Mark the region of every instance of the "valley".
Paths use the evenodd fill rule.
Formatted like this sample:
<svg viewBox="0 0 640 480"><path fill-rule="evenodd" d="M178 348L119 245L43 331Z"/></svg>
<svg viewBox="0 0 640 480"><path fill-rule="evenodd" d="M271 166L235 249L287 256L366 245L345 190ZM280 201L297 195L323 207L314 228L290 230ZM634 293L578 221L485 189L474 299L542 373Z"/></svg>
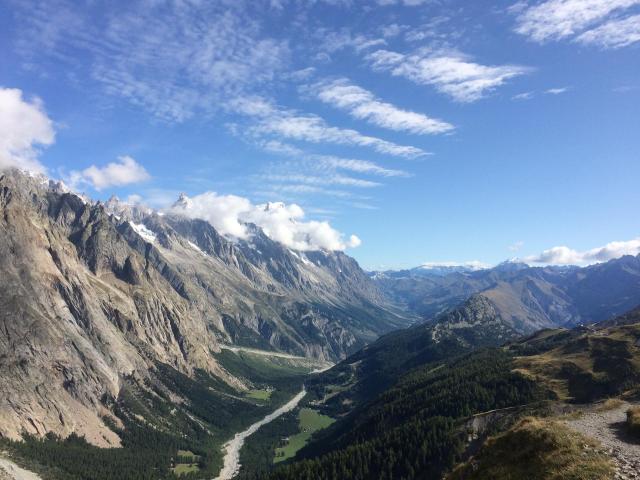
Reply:
<svg viewBox="0 0 640 480"><path fill-rule="evenodd" d="M0 447L21 468L46 480L202 480L264 480L476 478L477 465L498 478L508 478L524 460L505 454L504 445L518 440L571 477L598 480L635 469L638 444L602 432L640 401L640 256L626 256L585 267L533 267L513 261L486 268L417 269L366 273L344 252L294 251L274 242L255 225L249 240L228 240L205 221L130 205L119 201L93 202L50 180L14 172L0 176L0 254L2 258L0 361ZM597 454L588 470L571 473L571 457L583 455L583 444ZM618 408L604 413L597 408L609 398ZM505 461L494 471L497 456ZM181 196L177 209L190 200Z"/></svg>

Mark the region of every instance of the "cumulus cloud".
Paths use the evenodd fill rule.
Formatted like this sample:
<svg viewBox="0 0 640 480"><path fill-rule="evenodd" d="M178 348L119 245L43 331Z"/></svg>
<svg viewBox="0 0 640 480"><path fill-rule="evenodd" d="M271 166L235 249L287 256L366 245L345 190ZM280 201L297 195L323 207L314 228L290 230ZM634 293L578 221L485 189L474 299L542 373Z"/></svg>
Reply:
<svg viewBox="0 0 640 480"><path fill-rule="evenodd" d="M445 133L454 129L453 125L438 119L431 118L423 114L398 108L391 104L377 99L373 93L349 82L346 78L327 82L322 82L314 85L310 88L321 101L340 109L348 111L354 118L365 120L375 125L397 131L405 131L417 134L432 134Z"/></svg>
<svg viewBox="0 0 640 480"><path fill-rule="evenodd" d="M130 156L119 156L117 162L110 163L103 167L93 165L81 171L72 171L69 177L69 182L74 189L83 184L91 185L95 189L99 191L109 187L120 186L142 182L150 179L150 176L144 167L137 162Z"/></svg>
<svg viewBox="0 0 640 480"><path fill-rule="evenodd" d="M413 158L428 154L418 147L400 145L375 137L364 135L353 129L346 129L330 126L321 118L312 114L300 114L294 111L279 108L260 97L236 98L229 106L238 113L252 117L257 120L257 124L250 128L250 133L258 137L269 135L274 135L294 140L300 140L315 143L331 143L336 144L369 147L380 153L409 158Z"/></svg>
<svg viewBox="0 0 640 480"><path fill-rule="evenodd" d="M553 247L544 251L540 254L524 258L525 262L533 263L555 265L585 265L602 262L617 258L626 255L636 255L640 254L640 238L627 241L617 241L611 242L603 246L584 251L580 251L564 246Z"/></svg>
<svg viewBox="0 0 640 480"><path fill-rule="evenodd" d="M53 124L43 109L42 103L39 99L35 98L30 101L25 100L20 89L0 88L0 170L13 167L37 173L44 173L46 170L39 160L40 147L48 146L54 143L55 135Z"/></svg>
<svg viewBox="0 0 640 480"><path fill-rule="evenodd" d="M251 235L246 223L252 223L260 227L269 238L295 250L325 250L334 251L360 246L361 240L353 234L347 239L326 221L305 220L305 213L301 207L296 204L287 205L280 202L255 205L245 198L233 195L220 195L214 192L207 192L191 198L184 196L168 211L191 218L198 218L208 221L222 234L240 239L249 239Z"/></svg>
<svg viewBox="0 0 640 480"><path fill-rule="evenodd" d="M613 14L618 14L631 7L640 4L640 0L549 0L520 10L517 17L515 31L528 37L533 41L542 42L572 37L606 19ZM627 45L633 42L634 35L637 35L637 18L629 17L625 20L618 19L586 32L577 37L577 41L584 43L595 43L604 47L615 48Z"/></svg>
<svg viewBox="0 0 640 480"><path fill-rule="evenodd" d="M450 96L456 101L465 103L477 101L512 78L525 74L532 70L528 67L516 65L507 65L491 66L479 64L472 61L466 56L457 52L435 52L428 50L421 50L407 55L385 50L379 50L370 54L366 57L374 70L390 72L394 76L404 77L418 84L431 85L438 91Z"/></svg>

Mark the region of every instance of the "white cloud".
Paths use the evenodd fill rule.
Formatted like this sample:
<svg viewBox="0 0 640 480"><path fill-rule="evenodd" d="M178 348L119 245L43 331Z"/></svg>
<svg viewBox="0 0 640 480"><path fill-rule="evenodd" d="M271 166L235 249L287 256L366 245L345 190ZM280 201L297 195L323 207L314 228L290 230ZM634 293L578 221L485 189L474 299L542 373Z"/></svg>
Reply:
<svg viewBox="0 0 640 480"><path fill-rule="evenodd" d="M364 135L353 129L346 129L330 126L321 118L312 114L300 114L294 111L282 109L274 106L259 96L250 98L238 98L230 103L230 107L239 113L255 118L258 123L248 130L258 137L269 135L274 135L295 140L300 140L315 143L328 143L369 147L380 153L402 157L413 158L428 154L417 147L400 145L375 137Z"/></svg>
<svg viewBox="0 0 640 480"><path fill-rule="evenodd" d="M464 262L426 262L420 265L420 268L428 270L430 269L445 268L464 267L473 270L480 270L485 269L490 267L490 265L480 261L476 260Z"/></svg>
<svg viewBox="0 0 640 480"><path fill-rule="evenodd" d="M514 100L528 100L534 97L534 92L524 92L515 95L511 98Z"/></svg>
<svg viewBox="0 0 640 480"><path fill-rule="evenodd" d="M595 248L585 251L578 251L565 246L558 246L545 250L540 254L523 258L525 262L555 265L585 265L602 262L617 258L626 255L636 255L640 254L640 238L627 241L616 241L608 243L604 246Z"/></svg>
<svg viewBox="0 0 640 480"><path fill-rule="evenodd" d="M554 88L546 89L544 93L554 95L558 95L564 93L565 93L570 90L570 87L558 87Z"/></svg>
<svg viewBox="0 0 640 480"><path fill-rule="evenodd" d="M409 27L406 25L401 25L395 23L387 25L381 27L381 32L385 38L390 37L396 37L401 33Z"/></svg>
<svg viewBox="0 0 640 480"><path fill-rule="evenodd" d="M45 112L39 99L35 98L30 102L23 99L22 91L18 89L0 88L0 170L13 167L37 173L43 173L47 170L39 161L39 147L50 145L54 143L55 135L53 124Z"/></svg>
<svg viewBox="0 0 640 480"><path fill-rule="evenodd" d="M418 6L429 2L432 0L377 0L378 4L383 6L392 5Z"/></svg>
<svg viewBox="0 0 640 480"><path fill-rule="evenodd" d="M455 100L461 102L471 102L479 100L512 78L531 72L531 68L515 65L487 66L470 61L465 55L457 52L434 52L427 50L422 50L407 55L385 50L377 50L366 57L374 69L380 71L389 71L392 75L404 77L418 84L430 85L440 92L449 95Z"/></svg>
<svg viewBox="0 0 640 480"><path fill-rule="evenodd" d="M207 192L192 198L182 197L180 201L170 209L172 213L205 220L212 224L221 234L242 239L250 239L250 233L246 224L253 223L260 227L269 238L295 250L342 250L360 245L360 239L353 234L347 239L326 221L306 221L303 209L295 204L287 205L279 202L254 205L246 198L233 195L219 195L214 192Z"/></svg>
<svg viewBox="0 0 640 480"><path fill-rule="evenodd" d="M314 36L318 40L320 49L322 54L327 55L346 49L352 49L359 53L376 46L386 45L386 39L380 38L371 37L360 34L353 35L349 29L344 28L337 31L328 30L323 27L314 32Z"/></svg>
<svg viewBox="0 0 640 480"><path fill-rule="evenodd" d="M402 170L385 168L371 161L365 160L345 158L329 155L325 155L309 153L295 146L275 140L268 140L257 144L266 151L287 156L310 161L316 166L322 167L323 170L332 169L337 169L360 173L372 174L385 177L407 177L412 176L407 172Z"/></svg>
<svg viewBox="0 0 640 480"><path fill-rule="evenodd" d="M319 83L309 87L322 102L347 111L355 118L367 121L378 126L398 131L406 131L417 134L432 134L445 133L454 129L453 125L438 119L431 118L423 114L401 109L389 103L378 100L373 93L351 83L345 79L335 80L335 81Z"/></svg>
<svg viewBox="0 0 640 480"><path fill-rule="evenodd" d="M593 45L606 49L614 49L624 47L636 42L640 41L640 15L635 15L622 19L616 19L605 23L591 30L584 32L575 39L578 43Z"/></svg>
<svg viewBox="0 0 640 480"><path fill-rule="evenodd" d="M514 252L521 250L524 245L524 242L522 241L518 241L508 247L509 251Z"/></svg>
<svg viewBox="0 0 640 480"><path fill-rule="evenodd" d="M635 5L640 4L640 0L548 0L520 11L517 18L515 31L537 42L543 42L571 37L575 35L605 19L613 13L617 13ZM587 34L586 40L578 40L587 43L592 43L590 37L599 37L598 44L605 46L609 43L608 39L610 35L614 38L620 34L613 29L613 24L610 28L605 28L598 33L591 36ZM620 40L613 45L622 46L626 44L624 40ZM624 28L633 28L628 23Z"/></svg>
<svg viewBox="0 0 640 480"><path fill-rule="evenodd" d="M274 39L264 33L261 14L270 9L265 3L180 1L131 1L121 5L60 0L47 2L13 2L18 35L17 43L25 61L33 65L42 65L45 73L50 74L55 69L47 69L47 59L64 64L63 70L92 77L111 96L124 99L169 122L182 122L199 113L212 113L228 98L267 84L287 67L290 55L288 40ZM70 51L86 60L80 63L70 57Z"/></svg>
<svg viewBox="0 0 640 480"><path fill-rule="evenodd" d="M368 180L344 176L342 175L318 176L314 176L302 174L289 174L285 175L273 174L262 175L260 178L271 181L288 182L321 185L335 185L370 188L380 186L380 183Z"/></svg>
<svg viewBox="0 0 640 480"><path fill-rule="evenodd" d="M355 159L351 159L325 155L311 155L310 158L328 167L356 172L373 174L385 177L408 177L412 175L402 170L384 168L370 161Z"/></svg>
<svg viewBox="0 0 640 480"><path fill-rule="evenodd" d="M73 188L77 188L84 183L90 185L95 189L99 191L109 187L120 186L142 182L150 179L150 176L144 167L138 163L130 156L119 156L117 162L108 163L105 167L100 167L93 165L81 171L72 171L69 177L69 182Z"/></svg>
<svg viewBox="0 0 640 480"><path fill-rule="evenodd" d="M302 81L307 80L315 75L316 69L315 67L308 67L303 69L297 70L289 74L290 78L295 81Z"/></svg>

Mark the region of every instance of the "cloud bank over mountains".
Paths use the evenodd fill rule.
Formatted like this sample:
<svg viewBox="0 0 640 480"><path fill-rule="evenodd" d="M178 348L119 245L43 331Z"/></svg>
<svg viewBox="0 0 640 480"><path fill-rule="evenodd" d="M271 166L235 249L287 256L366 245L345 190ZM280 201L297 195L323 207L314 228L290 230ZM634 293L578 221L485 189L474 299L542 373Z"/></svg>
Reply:
<svg viewBox="0 0 640 480"><path fill-rule="evenodd" d="M601 262L605 262L626 255L636 255L640 254L640 238L636 238L628 241L613 241L603 246L584 251L580 251L564 246L558 246L548 249L537 255L529 256L522 259L526 262L538 264L559 265L587 265Z"/></svg>
<svg viewBox="0 0 640 480"><path fill-rule="evenodd" d="M305 251L322 249L333 251L360 246L361 240L355 235L346 238L326 221L305 220L305 211L298 205L275 202L255 205L249 199L234 195L219 195L214 192L207 192L190 198L183 196L169 211L192 218L198 218L208 221L223 235L247 240L251 235L246 223L252 223L260 227L266 235L292 249ZM15 168L33 173L43 174L48 171L39 160L40 148L52 145L55 139L55 131L53 122L44 111L41 101L36 98L30 101L24 99L21 90L0 88L0 172L10 168ZM111 188L141 183L152 178L145 167L130 156L124 155L104 166L91 165L85 169L72 171L65 179L73 190L90 187L99 192ZM364 161L337 159L326 157L325 162L348 162L342 167L353 170L375 170L380 167ZM376 187L377 183L343 176L335 176L329 179L329 183L352 184L362 187ZM132 193L130 201L143 203L145 198ZM304 178L306 182L322 181L326 179ZM382 170L382 174L395 174L395 172Z"/></svg>
<svg viewBox="0 0 640 480"><path fill-rule="evenodd" d="M331 251L342 250L359 246L361 241L355 234L346 239L326 221L305 220L305 212L301 207L295 204L288 205L278 202L255 205L246 198L234 195L220 195L214 192L207 192L190 198L183 195L178 202L169 209L170 212L192 218L197 218L205 220L212 224L221 234L241 239L250 239L251 233L247 224L252 223L260 227L267 236L291 249L304 251L321 249Z"/></svg>

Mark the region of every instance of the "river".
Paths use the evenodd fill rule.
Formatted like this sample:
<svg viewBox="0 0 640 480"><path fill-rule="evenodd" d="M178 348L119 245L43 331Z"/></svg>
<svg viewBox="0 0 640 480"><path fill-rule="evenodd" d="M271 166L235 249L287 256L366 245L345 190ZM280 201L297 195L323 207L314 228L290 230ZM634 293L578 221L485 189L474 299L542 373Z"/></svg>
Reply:
<svg viewBox="0 0 640 480"><path fill-rule="evenodd" d="M306 390L303 386L301 391L284 405L269 414L243 431L238 433L229 441L224 445L223 450L225 453L224 458L223 467L219 475L215 480L230 480L239 472L240 466L240 451L246 439L264 425L269 423L280 416L292 410L296 407L306 394Z"/></svg>

